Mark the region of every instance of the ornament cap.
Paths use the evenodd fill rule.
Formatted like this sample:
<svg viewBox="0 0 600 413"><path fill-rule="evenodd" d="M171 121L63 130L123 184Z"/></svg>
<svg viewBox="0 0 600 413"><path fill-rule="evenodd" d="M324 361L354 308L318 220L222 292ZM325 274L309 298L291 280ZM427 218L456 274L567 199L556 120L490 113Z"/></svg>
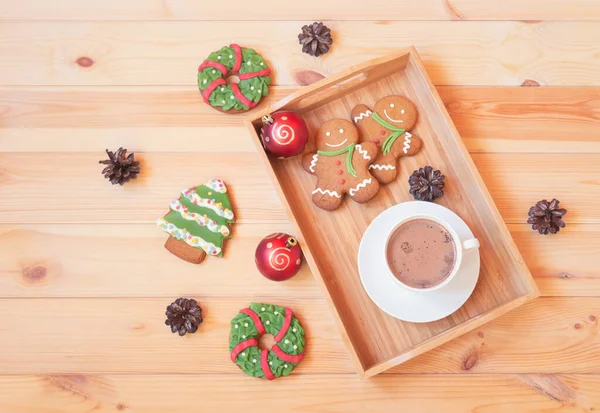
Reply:
<svg viewBox="0 0 600 413"><path fill-rule="evenodd" d="M270 125L274 123L274 121L273 117L269 114L262 116L262 123L265 124Z"/></svg>
<svg viewBox="0 0 600 413"><path fill-rule="evenodd" d="M292 237L289 237L286 241L286 247L289 248L296 246L298 243L296 239Z"/></svg>

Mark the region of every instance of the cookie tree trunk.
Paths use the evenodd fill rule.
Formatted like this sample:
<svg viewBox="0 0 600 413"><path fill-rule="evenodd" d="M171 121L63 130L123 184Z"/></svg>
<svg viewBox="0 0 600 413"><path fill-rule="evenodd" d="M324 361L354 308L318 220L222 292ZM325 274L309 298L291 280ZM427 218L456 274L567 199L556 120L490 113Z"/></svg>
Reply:
<svg viewBox="0 0 600 413"><path fill-rule="evenodd" d="M195 264L199 264L206 258L206 253L202 250L198 248L192 247L182 240L178 240L173 237L168 237L164 247L173 254L179 258L185 261Z"/></svg>

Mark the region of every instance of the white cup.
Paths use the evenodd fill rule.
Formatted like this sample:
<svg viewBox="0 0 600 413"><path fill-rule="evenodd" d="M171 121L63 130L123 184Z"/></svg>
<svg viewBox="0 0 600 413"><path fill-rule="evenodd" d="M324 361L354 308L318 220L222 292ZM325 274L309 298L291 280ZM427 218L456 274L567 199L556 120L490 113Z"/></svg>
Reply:
<svg viewBox="0 0 600 413"><path fill-rule="evenodd" d="M464 252L474 249L479 248L480 244L477 238L473 238L462 241L454 228L445 221L433 215L425 214L416 214L403 220L394 227L387 237L385 245L385 252L386 262L389 271L389 275L401 286L412 291L419 292L424 292L433 291L441 288L451 282L458 272L462 263ZM408 285L402 282L395 276L393 271L387 260L387 249L391 237L398 228L406 223L417 219L428 220L436 223L444 228L451 236L455 246L456 256L455 262L452 270L448 277L438 284L428 288L416 288Z"/></svg>

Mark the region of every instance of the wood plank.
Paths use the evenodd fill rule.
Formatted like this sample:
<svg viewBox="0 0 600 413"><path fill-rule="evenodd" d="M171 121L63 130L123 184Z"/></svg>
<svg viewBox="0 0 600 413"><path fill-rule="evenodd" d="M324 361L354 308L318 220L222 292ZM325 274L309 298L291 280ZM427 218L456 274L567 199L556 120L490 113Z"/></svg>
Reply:
<svg viewBox="0 0 600 413"><path fill-rule="evenodd" d="M242 291L246 294L274 298L291 295L297 298L317 298L321 296L307 264L291 281L283 283L272 282L261 276L253 264L256 246L265 235L275 232L291 232L290 224L284 222L280 224L234 224L233 229L233 238L226 243L224 259L208 258L201 266L191 265L177 258L163 248L168 235L152 225L40 225L22 227L8 226L0 228L0 295L6 297L172 297L186 294L217 297L232 291Z"/></svg>
<svg viewBox="0 0 600 413"><path fill-rule="evenodd" d="M600 404L600 396L597 390L600 385L600 375L484 375L468 376L446 375L388 375L361 382L355 377L347 375L293 375L268 385L257 379L252 380L239 373L234 375L102 376L73 375L69 376L0 376L0 408L11 413L52 412L69 413L131 411L150 413L170 412L176 404L179 413L193 413L204 411L263 413L270 403L277 403L279 410L299 412L362 412L366 408L380 413L404 411L417 412L445 411L526 412L553 411L594 411Z"/></svg>
<svg viewBox="0 0 600 413"><path fill-rule="evenodd" d="M206 318L198 334L183 338L173 335L163 323L165 307L175 298L131 299L41 299L1 299L0 306L2 349L0 360L4 374L57 374L154 373L158 374L211 373L239 374L236 366L228 359L227 346L230 319L253 299L290 306L299 317L307 331L309 348L306 358L294 374L355 373L353 366L323 299L315 298L274 298L236 289L222 292L220 297L195 296L204 308ZM391 370L392 372L413 373L596 373L600 370L600 337L598 330L600 298L540 298L474 331ZM155 276L176 277L174 272L160 272ZM33 330L36 339L26 340L22 338L31 336ZM206 275L198 274L200 284ZM543 352L538 344L543 342Z"/></svg>
<svg viewBox="0 0 600 413"><path fill-rule="evenodd" d="M225 259L209 259L200 267L184 263L162 248L167 236L150 224L132 225L113 224L85 225L44 224L15 226L11 225L0 225L0 297L170 297L188 294L218 297L223 291L240 290L246 293L275 298L292 294L296 298L317 298L322 296L307 266L293 279L284 283L274 283L262 277L251 263L256 246L262 237L272 232L294 232L288 223L235 224L234 238L227 243ZM511 224L509 230L544 296L600 296L600 271L597 264L597 247L600 243L600 225L574 224L566 231L555 237L541 237L526 224ZM169 273L178 275L165 277L152 275Z"/></svg>
<svg viewBox="0 0 600 413"><path fill-rule="evenodd" d="M212 51L243 35L244 44L263 52L276 72L275 84L292 85L297 83L297 71L313 70L327 76L361 62L393 52L403 47L415 45L423 58L433 82L439 85L519 85L529 78L543 85L600 85L600 26L594 22L426 22L355 22L333 21L328 23L337 37L332 52L323 58L314 58L302 53L297 40L300 23L294 22L193 22L136 22L6 21L0 28L0 54L5 57L0 64L1 85L185 85L195 89L195 74L199 63Z"/></svg>
<svg viewBox="0 0 600 413"><path fill-rule="evenodd" d="M534 276L537 284L543 295L548 296L600 296L600 269L598 265L598 246L600 246L600 226L587 224L569 224L569 230L562 232L556 237L541 236L527 224L511 224L509 229L528 267Z"/></svg>
<svg viewBox="0 0 600 413"><path fill-rule="evenodd" d="M245 152L235 153L212 152L204 153L202 141L190 144L189 153L139 153L138 157L142 163L142 172L138 180L123 187L113 187L100 174L102 167L97 162L105 156L101 153L9 153L0 155L0 223L50 223L59 222L82 223L148 223L163 215L169 203L182 189L196 185L214 177L226 180L233 189L233 197L240 222L260 222L287 221L285 213L263 166L259 161L256 153ZM528 208L540 199L557 197L569 211L566 220L570 223L600 223L600 211L595 207L600 201L600 193L597 189L600 177L600 165L597 154L474 154L473 159L506 223L522 223L526 221ZM405 176L411 171L403 170Z"/></svg>
<svg viewBox="0 0 600 413"><path fill-rule="evenodd" d="M106 0L91 7L88 1L60 0L52 2L38 2L34 0L25 0L17 3L5 3L0 9L1 19L80 20L273 20L304 20L313 21L315 15L322 20L526 20L600 20L600 11L595 2L587 0L571 0L567 5L562 0L531 0L524 2L517 0L508 0L498 3L492 0L417 0L358 2L349 7L344 0L330 0L326 2L314 0L308 0L301 3L287 3L284 8L277 0L257 0L251 3L240 0L231 0L226 7L208 7L204 4L191 0L178 0L166 2L158 0L129 0L124 3L117 0Z"/></svg>
<svg viewBox="0 0 600 413"><path fill-rule="evenodd" d="M570 223L600 222L600 212L596 213L596 206L600 201L600 192L597 188L600 184L600 157L596 154L585 155L580 154L475 154L472 157L504 220L509 223L519 223L526 222L528 209L539 200L557 198L569 212L565 217Z"/></svg>
<svg viewBox="0 0 600 413"><path fill-rule="evenodd" d="M600 88L585 87L579 88L526 87L514 88L480 87L437 87L439 92L453 121L470 152L517 152L546 153L600 153L600 137L598 133L600 126Z"/></svg>
<svg viewBox="0 0 600 413"><path fill-rule="evenodd" d="M226 181L231 191L237 222L260 222L287 221L286 216L263 167L257 160L255 153L211 153L192 152L186 153L138 154L136 159L140 159L142 171L137 180L122 187L112 185L100 174L102 167L97 161L106 158L106 154L82 153L26 154L16 153L0 155L0 222L64 222L68 223L133 222L153 222L166 213L170 201L177 198L180 191L218 177ZM197 144L189 150L202 150L202 144Z"/></svg>
<svg viewBox="0 0 600 413"><path fill-rule="evenodd" d="M233 142L227 146L227 151L255 151L243 127L243 117L223 115L202 104L198 91L178 87L112 88L101 87L64 89L47 87L43 88L0 88L0 152L97 152L109 147L123 146L146 152L186 152L200 140L204 151L219 151L224 148L220 138L225 136ZM600 153L600 87L540 88L512 88L439 86L438 90L460 134L471 153L490 152L574 153ZM270 104L298 89L291 87L274 87L266 104Z"/></svg>

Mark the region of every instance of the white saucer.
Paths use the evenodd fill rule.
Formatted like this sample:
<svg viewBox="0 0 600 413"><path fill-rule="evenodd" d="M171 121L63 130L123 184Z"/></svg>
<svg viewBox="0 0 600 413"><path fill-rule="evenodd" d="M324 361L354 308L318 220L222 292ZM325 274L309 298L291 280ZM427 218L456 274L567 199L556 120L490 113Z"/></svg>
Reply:
<svg viewBox="0 0 600 413"><path fill-rule="evenodd" d="M403 287L396 282L386 263L385 244L390 233L402 220L417 214L429 214L434 215L445 221L455 229L462 242L475 237L464 221L453 212L446 208L430 202L413 201L399 204L386 210L376 217L364 233L358 252L358 267L362 283L367 293L377 306L390 315L401 320L418 323L432 322L443 318L457 311L468 299L476 286L480 269L479 249L465 251L460 269L454 278L445 286L433 291L416 292Z"/></svg>

